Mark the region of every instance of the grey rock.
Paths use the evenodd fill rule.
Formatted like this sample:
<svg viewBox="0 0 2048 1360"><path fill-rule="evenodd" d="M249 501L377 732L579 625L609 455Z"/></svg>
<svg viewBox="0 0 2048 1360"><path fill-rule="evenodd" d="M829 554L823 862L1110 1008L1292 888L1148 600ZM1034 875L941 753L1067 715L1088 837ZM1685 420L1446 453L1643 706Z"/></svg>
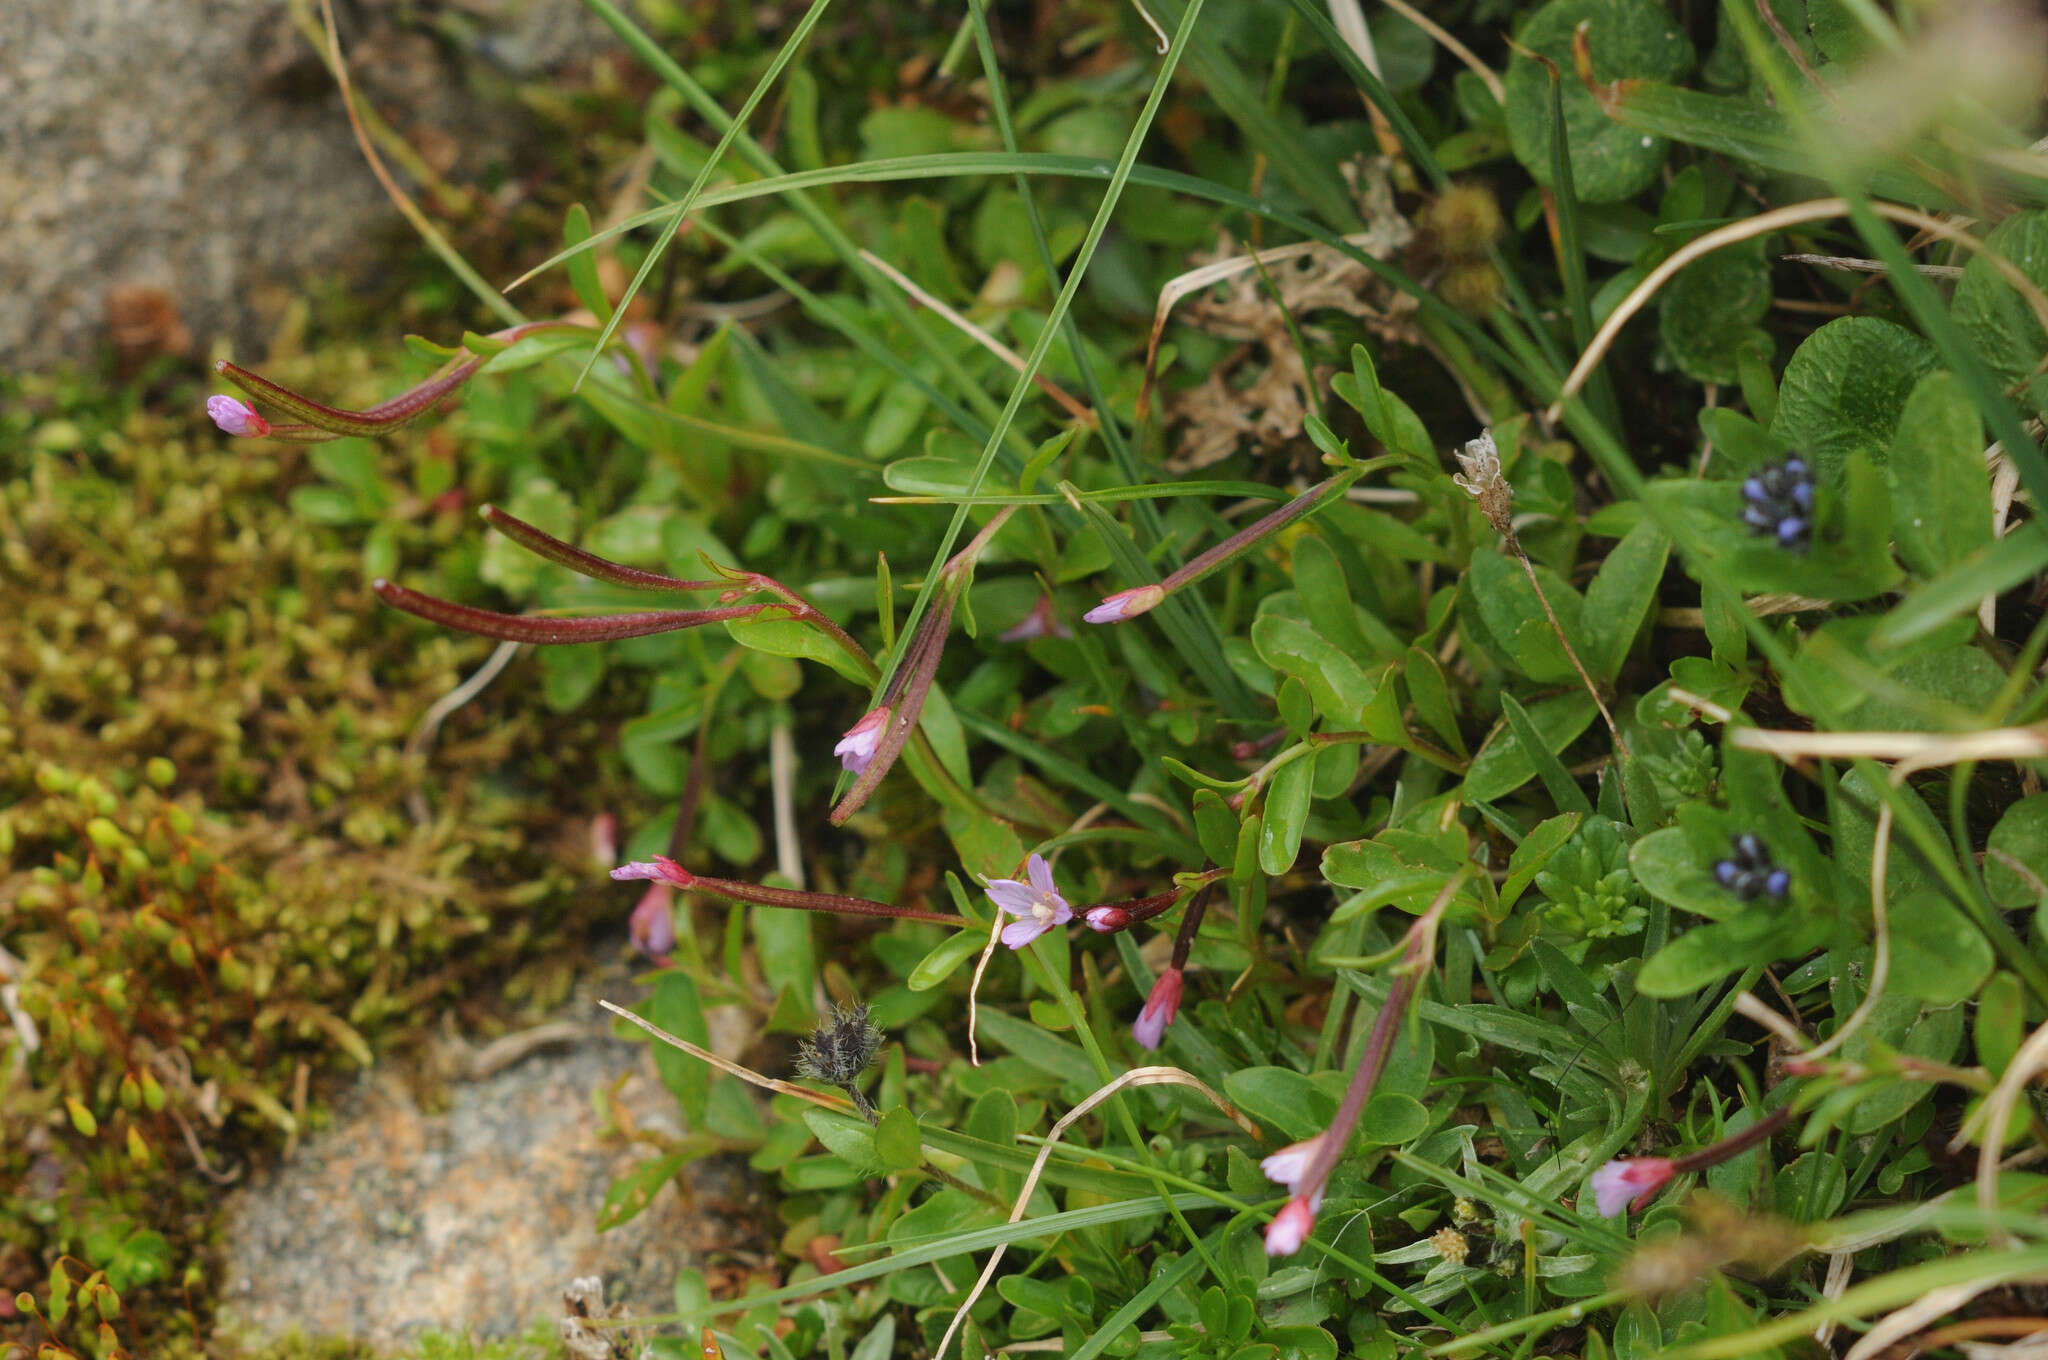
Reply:
<svg viewBox="0 0 2048 1360"><path fill-rule="evenodd" d="M199 352L224 336L243 354L257 353L300 280L313 271L363 277L410 237L363 161L332 82L290 21L284 0L0 0L0 367L25 368L89 356L108 333L109 290L137 290L166 302ZM395 0L340 0L342 26L356 79L404 135L415 131L455 160L454 175L506 156L523 120L472 90L464 68L477 63L524 79L607 47L610 34L575 0L475 0L405 7L432 27L400 23Z"/></svg>
<svg viewBox="0 0 2048 1360"><path fill-rule="evenodd" d="M678 1270L753 1259L762 1242L762 1203L743 1164L727 1157L692 1164L684 1175L688 1190L666 1185L638 1218L602 1234L595 1227L609 1185L655 1150L605 1127L592 1098L609 1091L636 1130L677 1133L678 1107L655 1076L647 1047L610 1036L587 999L564 1019L527 1033L544 1041L481 1079L466 1079L478 1056L494 1067L493 1050L459 1047L441 1064L451 1079L445 1087L429 1081L431 1111L395 1067L378 1068L336 1105L332 1125L231 1193L224 1209L219 1334L228 1346L257 1344L295 1332L394 1347L425 1330L490 1337L510 1336L562 1312L562 1290L578 1277L600 1276L618 1312L644 1314L669 1311ZM636 989L613 981L609 994L628 1002ZM498 1046L524 1047L516 1034Z"/></svg>

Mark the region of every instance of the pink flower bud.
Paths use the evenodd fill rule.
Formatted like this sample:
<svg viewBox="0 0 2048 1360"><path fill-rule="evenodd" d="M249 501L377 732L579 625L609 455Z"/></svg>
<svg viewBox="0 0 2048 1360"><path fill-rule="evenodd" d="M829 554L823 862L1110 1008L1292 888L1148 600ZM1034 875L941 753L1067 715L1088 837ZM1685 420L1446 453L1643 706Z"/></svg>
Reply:
<svg viewBox="0 0 2048 1360"><path fill-rule="evenodd" d="M1114 593L1106 597L1101 604L1084 614L1084 621L1097 624L1119 622L1144 614L1157 606L1165 597L1165 590L1155 583Z"/></svg>
<svg viewBox="0 0 2048 1360"><path fill-rule="evenodd" d="M1314 1229L1315 1213L1308 1200L1297 1197L1287 1203L1268 1226L1265 1236L1266 1254L1274 1257L1292 1255L1300 1249Z"/></svg>
<svg viewBox="0 0 2048 1360"><path fill-rule="evenodd" d="M1611 1160L1595 1171L1590 1179L1598 1213L1604 1218L1623 1213L1632 1202L1639 1206L1671 1180L1676 1172L1671 1159L1657 1157Z"/></svg>
<svg viewBox="0 0 2048 1360"><path fill-rule="evenodd" d="M841 758L844 769L855 774L862 773L875 756L881 740L882 732L891 715L890 707L885 705L868 712L849 730L835 747L833 753Z"/></svg>
<svg viewBox="0 0 2048 1360"><path fill-rule="evenodd" d="M1111 933L1128 928L1133 920L1131 913L1123 908L1114 906L1098 906L1087 910L1083 915L1084 922L1092 929L1099 933Z"/></svg>
<svg viewBox="0 0 2048 1360"><path fill-rule="evenodd" d="M206 405L207 412L217 426L229 435L240 437L255 437L267 435L270 429L269 423L254 408L235 398L224 395L215 395L208 398Z"/></svg>
<svg viewBox="0 0 2048 1360"><path fill-rule="evenodd" d="M629 932L634 947L657 962L666 963L676 940L672 910L673 888L666 882L655 882L643 895L630 917Z"/></svg>
<svg viewBox="0 0 2048 1360"><path fill-rule="evenodd" d="M1159 975L1150 991L1147 1001L1133 1025L1133 1036L1140 1045L1149 1051L1157 1049L1162 1041L1165 1030L1175 1017L1183 994L1183 973L1181 969L1169 967Z"/></svg>

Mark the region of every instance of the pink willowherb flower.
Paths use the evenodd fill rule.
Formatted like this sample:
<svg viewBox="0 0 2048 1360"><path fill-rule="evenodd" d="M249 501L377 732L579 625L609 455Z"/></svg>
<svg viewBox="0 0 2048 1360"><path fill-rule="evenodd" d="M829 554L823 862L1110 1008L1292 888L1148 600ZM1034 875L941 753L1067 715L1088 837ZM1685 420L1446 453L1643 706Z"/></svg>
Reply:
<svg viewBox="0 0 2048 1360"><path fill-rule="evenodd" d="M1598 1212L1603 1218L1622 1214L1632 1202L1639 1205L1670 1181L1677 1172L1672 1159L1658 1157L1611 1160L1595 1171L1590 1179Z"/></svg>
<svg viewBox="0 0 2048 1360"><path fill-rule="evenodd" d="M891 715L891 707L884 705L868 712L848 731L834 748L833 753L841 758L844 769L855 774L861 773L874 758L879 746L883 730Z"/></svg>
<svg viewBox="0 0 2048 1360"><path fill-rule="evenodd" d="M629 934L635 948L657 963L667 964L676 939L672 910L674 889L667 881L658 881L651 884L636 906L629 919Z"/></svg>
<svg viewBox="0 0 2048 1360"><path fill-rule="evenodd" d="M1315 1220L1315 1209L1308 1200L1297 1197L1289 1200L1268 1226L1265 1236L1265 1251L1270 1256L1287 1256L1298 1252L1313 1231Z"/></svg>
<svg viewBox="0 0 2048 1360"><path fill-rule="evenodd" d="M998 640L1012 643L1023 642L1044 637L1063 639L1071 638L1072 634L1065 624L1054 612L1050 598L1042 595L1029 614L1018 623L998 636Z"/></svg>
<svg viewBox="0 0 2048 1360"><path fill-rule="evenodd" d="M1146 1002L1132 1026L1133 1037L1146 1050L1156 1050L1162 1041L1165 1030L1174 1020L1183 995L1184 970L1170 966L1158 976L1150 991Z"/></svg>
<svg viewBox="0 0 2048 1360"><path fill-rule="evenodd" d="M987 894L999 909L1021 919L1007 925L1001 933L1002 942L1013 949L1023 949L1044 932L1072 920L1074 912L1057 890L1048 864L1042 855L1033 853L1027 861L1027 881L1003 879L987 881Z"/></svg>
<svg viewBox="0 0 2048 1360"><path fill-rule="evenodd" d="M600 866L614 864L618 851L617 841L619 826L616 815L608 812L595 814L590 823L590 843L593 860Z"/></svg>
<svg viewBox="0 0 2048 1360"><path fill-rule="evenodd" d="M630 862L611 870L610 877L616 881L651 880L664 882L687 889L695 886L696 877L672 859L657 855L652 861Z"/></svg>
<svg viewBox="0 0 2048 1360"><path fill-rule="evenodd" d="M1098 624L1119 622L1144 614L1157 606L1165 597L1165 591L1160 585L1152 584L1114 593L1104 598L1101 604L1086 612L1083 617L1086 622Z"/></svg>
<svg viewBox="0 0 2048 1360"><path fill-rule="evenodd" d="M270 432L269 422L251 406L235 398L224 395L215 395L208 398L206 408L208 415L221 430L230 435L240 437L260 437Z"/></svg>
<svg viewBox="0 0 2048 1360"><path fill-rule="evenodd" d="M1322 1134L1289 1145L1263 1159L1260 1164L1262 1172L1271 1180L1292 1190L1296 1189L1321 1146ZM1322 1192L1320 1186L1312 1198L1311 1209L1320 1207Z"/></svg>

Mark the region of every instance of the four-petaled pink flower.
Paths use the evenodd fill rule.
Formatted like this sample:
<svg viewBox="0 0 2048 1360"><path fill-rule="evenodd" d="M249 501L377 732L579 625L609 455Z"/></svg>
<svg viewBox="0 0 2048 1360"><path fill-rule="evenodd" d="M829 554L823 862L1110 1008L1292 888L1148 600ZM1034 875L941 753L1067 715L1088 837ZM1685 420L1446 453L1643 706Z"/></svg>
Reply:
<svg viewBox="0 0 2048 1360"><path fill-rule="evenodd" d="M1158 976L1150 991L1146 1002L1132 1027L1133 1036L1140 1045L1148 1051L1157 1049L1162 1041L1165 1030L1175 1017L1183 994L1183 970L1170 966Z"/></svg>
<svg viewBox="0 0 2048 1360"><path fill-rule="evenodd" d="M833 753L840 757L845 770L857 774L865 770L876 754L883 730L891 715L890 707L885 705L868 712L849 730L835 747Z"/></svg>
<svg viewBox="0 0 2048 1360"><path fill-rule="evenodd" d="M676 940L672 909L674 889L667 881L656 881L645 892L633 911L629 921L629 934L634 947L655 962L666 965Z"/></svg>
<svg viewBox="0 0 2048 1360"><path fill-rule="evenodd" d="M664 882L687 889L695 885L695 876L675 861L665 856L656 855L652 861L631 862L611 870L610 877L616 881L651 880Z"/></svg>
<svg viewBox="0 0 2048 1360"><path fill-rule="evenodd" d="M208 398L206 405L207 412L217 426L230 435L241 437L256 437L268 434L270 427L266 419L251 406L235 398L224 395L215 395Z"/></svg>
<svg viewBox="0 0 2048 1360"><path fill-rule="evenodd" d="M1595 1171L1590 1179L1598 1212L1603 1218L1622 1214L1632 1202L1639 1205L1668 1183L1676 1173L1674 1162L1660 1156L1611 1160Z"/></svg>
<svg viewBox="0 0 2048 1360"><path fill-rule="evenodd" d="M1158 605L1165 597L1165 591L1160 585L1151 584L1117 592L1106 597L1101 604L1085 613L1083 617L1086 622L1097 624L1119 622L1144 614Z"/></svg>
<svg viewBox="0 0 2048 1360"><path fill-rule="evenodd" d="M1265 1249L1267 1254L1274 1257L1291 1255L1298 1251L1313 1231L1315 1220L1315 1209L1308 1200L1298 1197L1289 1200L1268 1226L1265 1236Z"/></svg>
<svg viewBox="0 0 2048 1360"><path fill-rule="evenodd" d="M1023 949L1044 932L1072 920L1074 912L1056 888L1049 865L1042 855L1033 852L1027 862L1028 882L1009 879L989 880L986 885L988 896L1001 910L1021 919L1007 925L1001 932L1002 942L1013 949Z"/></svg>

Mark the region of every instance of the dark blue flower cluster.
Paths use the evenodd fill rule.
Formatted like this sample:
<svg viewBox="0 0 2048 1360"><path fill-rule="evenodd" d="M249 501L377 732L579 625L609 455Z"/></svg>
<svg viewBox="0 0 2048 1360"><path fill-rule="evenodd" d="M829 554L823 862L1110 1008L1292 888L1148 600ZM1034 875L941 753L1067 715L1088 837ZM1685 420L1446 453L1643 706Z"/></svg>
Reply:
<svg viewBox="0 0 2048 1360"><path fill-rule="evenodd" d="M1810 538L1814 486L1807 463L1796 455L1760 467L1742 482L1743 520L1755 533L1772 536L1783 547L1803 550Z"/></svg>
<svg viewBox="0 0 2048 1360"><path fill-rule="evenodd" d="M1788 871L1776 865L1758 836L1752 833L1741 833L1732 838L1734 854L1715 863L1713 872L1716 880L1739 899L1746 902L1762 895L1781 900L1789 892L1790 876Z"/></svg>

